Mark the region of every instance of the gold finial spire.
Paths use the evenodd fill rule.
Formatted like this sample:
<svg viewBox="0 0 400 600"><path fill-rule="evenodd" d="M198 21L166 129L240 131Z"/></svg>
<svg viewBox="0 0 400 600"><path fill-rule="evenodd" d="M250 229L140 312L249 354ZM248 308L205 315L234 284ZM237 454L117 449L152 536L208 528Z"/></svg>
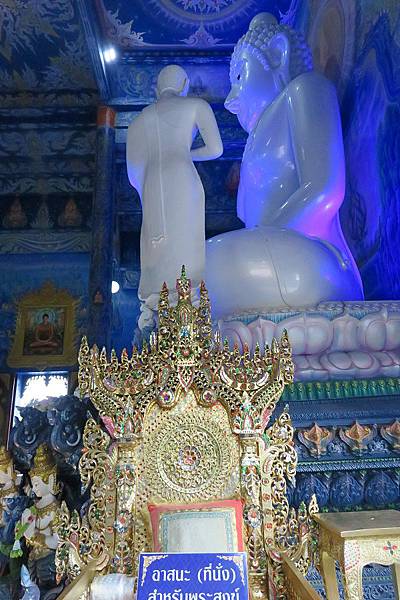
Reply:
<svg viewBox="0 0 400 600"><path fill-rule="evenodd" d="M169 292L167 284L164 282L160 293L158 307L159 317L162 321L163 317L167 317L169 306Z"/></svg>
<svg viewBox="0 0 400 600"><path fill-rule="evenodd" d="M182 265L181 276L177 279L176 284L176 288L178 295L178 300L186 300L191 301L191 279L187 278L186 270L184 265Z"/></svg>

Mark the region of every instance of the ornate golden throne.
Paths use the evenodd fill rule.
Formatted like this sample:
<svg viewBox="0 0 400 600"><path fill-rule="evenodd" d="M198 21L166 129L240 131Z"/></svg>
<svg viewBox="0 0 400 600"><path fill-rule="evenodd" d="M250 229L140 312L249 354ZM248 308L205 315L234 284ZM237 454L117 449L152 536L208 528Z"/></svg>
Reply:
<svg viewBox="0 0 400 600"><path fill-rule="evenodd" d="M89 583L95 574L122 573L135 576L140 552L154 550L158 532L151 528L149 505L189 511L195 504L241 499L244 547L248 556L249 584L252 598L317 598L304 577L311 560L313 529L310 515L318 509L314 501L308 508L290 509L286 495L287 482L294 483L297 460L293 442L293 428L286 408L270 426L269 421L285 385L293 381L293 364L287 335L251 357L247 349L241 354L212 334L209 300L205 286L201 286L199 308L191 304L191 287L184 271L177 281L178 304L170 307L168 288L164 285L160 295L158 332L152 334L149 346L144 345L140 354L135 347L130 357L124 349L119 360L114 350L108 358L105 350L89 349L86 339L82 341L79 357L79 378L81 395L88 395L99 412L99 422L89 418L84 433L84 449L79 466L83 488L90 488L90 505L83 517L63 504L58 516L59 545L56 558L58 576L70 582L63 593L62 598L88 598Z"/></svg>

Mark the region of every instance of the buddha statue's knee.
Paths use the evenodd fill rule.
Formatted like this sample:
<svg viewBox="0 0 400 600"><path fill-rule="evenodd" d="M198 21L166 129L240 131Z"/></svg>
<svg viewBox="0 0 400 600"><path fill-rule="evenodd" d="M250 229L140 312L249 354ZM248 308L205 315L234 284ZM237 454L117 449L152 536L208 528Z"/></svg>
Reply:
<svg viewBox="0 0 400 600"><path fill-rule="evenodd" d="M280 307L297 308L316 305L321 302L331 300L357 300L362 293L358 278L352 268L335 248L331 247L319 239L305 237L294 231L269 227L262 227L231 232L209 239L206 246L206 280L215 317L237 315L246 312L262 313Z"/></svg>

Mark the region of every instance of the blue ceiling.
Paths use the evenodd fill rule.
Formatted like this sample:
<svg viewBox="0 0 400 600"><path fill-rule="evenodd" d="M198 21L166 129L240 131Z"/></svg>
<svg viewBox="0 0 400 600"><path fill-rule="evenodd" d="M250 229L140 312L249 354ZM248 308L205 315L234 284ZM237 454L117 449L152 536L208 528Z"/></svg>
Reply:
<svg viewBox="0 0 400 600"><path fill-rule="evenodd" d="M151 100L150 89L160 65L170 62L184 62L189 54L195 62L199 57L210 65L218 55L227 63L233 45L246 30L250 19L260 11L271 11L278 17L290 13L298 0L2 0L0 4L0 111L17 108L44 108L50 106L75 106L96 105L98 101L120 103L145 103ZM112 45L117 50L117 60L108 66L104 61L103 52ZM196 73L197 81L204 80L207 76ZM145 68L149 63L153 63L153 71Z"/></svg>
<svg viewBox="0 0 400 600"><path fill-rule="evenodd" d="M124 50L144 49L176 47L200 49L225 46L232 46L245 31L250 20L257 13L263 11L273 12L278 18L287 11L291 3L290 0L96 0L96 7L101 23L103 34L109 41L114 43Z"/></svg>

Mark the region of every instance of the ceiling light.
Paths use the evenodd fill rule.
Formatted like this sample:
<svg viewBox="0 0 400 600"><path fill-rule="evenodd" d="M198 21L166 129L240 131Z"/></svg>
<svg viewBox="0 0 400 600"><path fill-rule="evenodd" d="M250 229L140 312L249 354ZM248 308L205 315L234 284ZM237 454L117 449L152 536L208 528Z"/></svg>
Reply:
<svg viewBox="0 0 400 600"><path fill-rule="evenodd" d="M103 51L104 60L108 63L112 62L116 59L117 55L116 51L114 47L110 47Z"/></svg>
<svg viewBox="0 0 400 600"><path fill-rule="evenodd" d="M113 280L111 286L111 290L112 294L114 294L118 292L120 288L120 284L117 281Z"/></svg>

